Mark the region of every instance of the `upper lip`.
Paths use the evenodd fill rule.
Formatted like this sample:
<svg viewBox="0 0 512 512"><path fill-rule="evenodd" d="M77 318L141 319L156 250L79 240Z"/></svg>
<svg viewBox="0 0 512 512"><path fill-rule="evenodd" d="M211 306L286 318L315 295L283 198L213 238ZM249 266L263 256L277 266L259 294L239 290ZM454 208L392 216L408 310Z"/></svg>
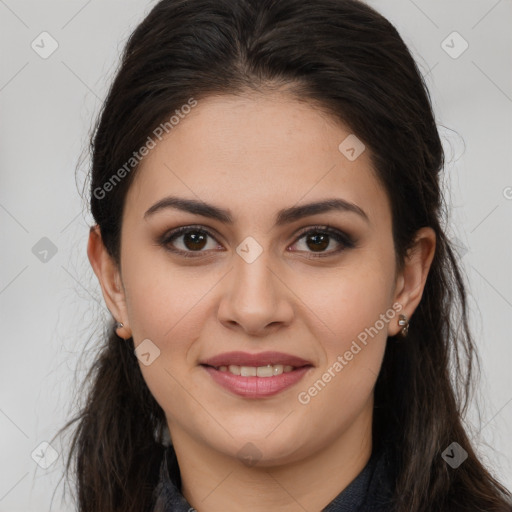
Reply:
<svg viewBox="0 0 512 512"><path fill-rule="evenodd" d="M201 364L216 367L233 365L244 366L257 366L275 365L279 364L297 367L312 365L312 363L297 356L279 352L271 351L257 353L253 354L239 351L234 351L220 354L201 361Z"/></svg>

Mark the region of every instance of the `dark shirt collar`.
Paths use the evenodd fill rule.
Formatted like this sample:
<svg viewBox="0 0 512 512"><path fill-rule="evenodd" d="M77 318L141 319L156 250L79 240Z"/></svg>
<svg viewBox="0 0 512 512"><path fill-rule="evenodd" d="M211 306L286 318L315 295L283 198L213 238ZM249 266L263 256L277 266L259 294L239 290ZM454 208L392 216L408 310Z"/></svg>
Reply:
<svg viewBox="0 0 512 512"><path fill-rule="evenodd" d="M374 452L366 465L356 478L325 507L322 512L392 512L391 500L394 478L389 449L380 449ZM169 445L165 450L163 459L160 467L159 482L154 492L154 507L152 512L194 512L194 508L190 505L180 492L181 486L181 477L175 452L173 446Z"/></svg>

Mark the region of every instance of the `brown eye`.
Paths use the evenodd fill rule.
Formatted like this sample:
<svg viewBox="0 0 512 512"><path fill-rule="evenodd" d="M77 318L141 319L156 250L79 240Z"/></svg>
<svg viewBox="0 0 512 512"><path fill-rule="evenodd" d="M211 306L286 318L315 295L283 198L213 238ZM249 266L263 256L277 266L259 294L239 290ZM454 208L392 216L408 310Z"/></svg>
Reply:
<svg viewBox="0 0 512 512"><path fill-rule="evenodd" d="M183 234L183 243L188 249L193 250L200 250L204 248L206 239L208 235L203 234L205 233L195 231L191 231Z"/></svg>
<svg viewBox="0 0 512 512"><path fill-rule="evenodd" d="M340 231L329 226L316 226L307 230L296 240L295 245L301 240L305 238L305 249L294 250L291 252L304 252L311 255L307 257L321 257L332 256L350 248L355 247L355 241L348 235ZM208 239L216 240L209 231L199 227L189 226L185 226L176 229L164 235L161 239L159 243L167 250L185 257L200 257L203 253L207 252ZM213 243L210 249L215 249L219 248L219 244ZM338 249L326 250L332 245L336 246L337 243ZM176 247L177 241L181 242L181 247Z"/></svg>
<svg viewBox="0 0 512 512"><path fill-rule="evenodd" d="M313 253L311 257L322 257L337 254L344 250L355 247L355 242L350 236L328 226L317 226L306 231L297 239L296 243L300 240L305 239L306 253ZM326 249L331 245L332 239L340 247L337 249L326 251Z"/></svg>
<svg viewBox="0 0 512 512"><path fill-rule="evenodd" d="M306 238L306 245L314 251L320 250L321 251L325 249L329 246L329 241L330 236L322 233L318 234L308 234Z"/></svg>
<svg viewBox="0 0 512 512"><path fill-rule="evenodd" d="M167 234L161 239L160 244L168 250L172 252L178 253L186 257L193 257L201 255L208 243L208 238L215 239L209 232L203 229L189 226L179 228ZM180 238L182 247L176 247L175 244ZM218 244L213 244L213 248L217 248Z"/></svg>

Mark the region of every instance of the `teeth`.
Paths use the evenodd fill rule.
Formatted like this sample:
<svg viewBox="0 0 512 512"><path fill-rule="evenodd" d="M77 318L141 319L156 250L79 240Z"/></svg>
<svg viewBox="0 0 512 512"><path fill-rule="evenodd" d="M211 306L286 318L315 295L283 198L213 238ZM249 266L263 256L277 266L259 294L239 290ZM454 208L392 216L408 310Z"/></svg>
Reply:
<svg viewBox="0 0 512 512"><path fill-rule="evenodd" d="M270 365L262 367L258 367L256 373L258 377L269 377L283 373L284 367L281 365Z"/></svg>
<svg viewBox="0 0 512 512"><path fill-rule="evenodd" d="M258 368L254 367L242 366L240 368L240 375L244 377L246 377L257 376Z"/></svg>
<svg viewBox="0 0 512 512"><path fill-rule="evenodd" d="M240 366L232 365L230 365L229 368L228 368L231 373L237 375L241 375L241 370Z"/></svg>
<svg viewBox="0 0 512 512"><path fill-rule="evenodd" d="M254 376L263 377L270 377L293 371L294 367L290 365L281 365L270 365L257 367L233 365L225 366L221 366L216 369L222 372L229 372L235 375L246 377Z"/></svg>

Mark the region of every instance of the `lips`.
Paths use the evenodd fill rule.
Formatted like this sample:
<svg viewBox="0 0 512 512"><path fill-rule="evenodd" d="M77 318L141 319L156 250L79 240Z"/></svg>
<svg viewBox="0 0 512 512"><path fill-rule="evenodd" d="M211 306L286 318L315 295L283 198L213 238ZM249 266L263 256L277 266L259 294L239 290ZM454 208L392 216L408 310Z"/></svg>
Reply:
<svg viewBox="0 0 512 512"><path fill-rule="evenodd" d="M200 362L201 365L209 366L217 368L230 365L258 367L262 366L273 365L293 366L294 368L298 368L306 366L312 366L311 362L297 356L292 355L280 352L276 352L270 351L253 354L245 352L236 351L224 353L211 357Z"/></svg>
<svg viewBox="0 0 512 512"><path fill-rule="evenodd" d="M213 367L205 365L201 366L214 382L232 394L248 399L264 399L272 397L286 390L291 388L304 378L306 374L311 371L312 366L305 366L286 373L270 377L263 377L253 376L245 377L233 374L228 371L220 371Z"/></svg>
<svg viewBox="0 0 512 512"><path fill-rule="evenodd" d="M239 351L224 353L205 359L200 364L210 376L212 380L225 389L234 394L246 398L252 398L257 399L271 397L297 384L314 366L311 362L297 356L280 352L262 352L254 354Z"/></svg>

